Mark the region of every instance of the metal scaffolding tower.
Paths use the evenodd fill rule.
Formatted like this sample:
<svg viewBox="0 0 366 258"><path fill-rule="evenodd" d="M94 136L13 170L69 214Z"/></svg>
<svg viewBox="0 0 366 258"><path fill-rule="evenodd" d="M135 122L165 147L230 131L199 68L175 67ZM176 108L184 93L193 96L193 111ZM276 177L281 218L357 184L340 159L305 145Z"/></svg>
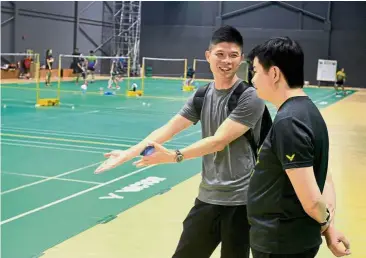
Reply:
<svg viewBox="0 0 366 258"><path fill-rule="evenodd" d="M115 45L117 53L121 55L130 57L131 66L131 70L134 74L138 71L139 67L140 41L141 14L141 1L119 1L114 3L119 10L116 15L119 20L119 24L115 23L114 34Z"/></svg>
<svg viewBox="0 0 366 258"><path fill-rule="evenodd" d="M141 1L114 1L111 6L105 8L103 18L104 22L111 25L103 27L102 36L102 44L98 46L95 50L101 50L115 56L116 54L130 57L131 72L133 75L139 72L140 41L141 15Z"/></svg>

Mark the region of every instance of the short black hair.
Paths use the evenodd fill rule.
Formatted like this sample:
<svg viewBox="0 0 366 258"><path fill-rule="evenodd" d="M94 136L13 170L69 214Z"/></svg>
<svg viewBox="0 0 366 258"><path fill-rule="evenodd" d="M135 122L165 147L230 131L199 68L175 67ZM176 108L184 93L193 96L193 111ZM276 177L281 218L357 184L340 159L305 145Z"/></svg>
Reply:
<svg viewBox="0 0 366 258"><path fill-rule="evenodd" d="M95 52L92 50L90 50L89 53L92 54Z"/></svg>
<svg viewBox="0 0 366 258"><path fill-rule="evenodd" d="M242 53L243 51L243 38L240 32L235 28L231 26L227 25L226 25L222 27L221 27L214 32L211 39L210 43L210 47L211 45L215 45L224 42L233 43L237 44L240 48Z"/></svg>
<svg viewBox="0 0 366 258"><path fill-rule="evenodd" d="M276 66L280 69L284 76L290 88L302 88L304 83L304 55L301 46L297 42L293 40L288 37L279 37L270 39L263 43L254 47L248 55L249 62L253 62L254 58L257 57L259 62L263 67L267 72L271 66Z"/></svg>

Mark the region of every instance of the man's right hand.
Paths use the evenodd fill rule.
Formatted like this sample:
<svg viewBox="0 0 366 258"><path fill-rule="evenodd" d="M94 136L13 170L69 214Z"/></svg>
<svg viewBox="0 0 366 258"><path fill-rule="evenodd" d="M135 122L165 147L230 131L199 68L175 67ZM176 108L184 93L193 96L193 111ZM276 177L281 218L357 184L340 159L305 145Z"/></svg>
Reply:
<svg viewBox="0 0 366 258"><path fill-rule="evenodd" d="M94 173L97 174L99 174L116 167L126 162L131 159L128 156L126 151L119 150L115 150L113 151L105 154L103 155L107 158L109 158L101 164L95 171Z"/></svg>

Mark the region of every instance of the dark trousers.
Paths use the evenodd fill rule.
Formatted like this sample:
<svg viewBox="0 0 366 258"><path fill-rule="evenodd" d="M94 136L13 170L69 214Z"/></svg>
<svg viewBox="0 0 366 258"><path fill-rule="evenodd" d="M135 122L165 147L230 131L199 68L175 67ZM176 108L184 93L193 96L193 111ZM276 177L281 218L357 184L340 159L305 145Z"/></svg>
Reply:
<svg viewBox="0 0 366 258"><path fill-rule="evenodd" d="M318 252L319 248L319 246L316 247L311 249L310 249L302 253L294 254L273 254L263 253L252 249L253 258L314 258Z"/></svg>
<svg viewBox="0 0 366 258"><path fill-rule="evenodd" d="M249 240L249 231L250 227L247 218L247 210L245 205L237 206L225 206L208 204L196 199L195 204L184 221L182 234L173 258L209 258L221 241L221 258L249 258L250 247Z"/></svg>

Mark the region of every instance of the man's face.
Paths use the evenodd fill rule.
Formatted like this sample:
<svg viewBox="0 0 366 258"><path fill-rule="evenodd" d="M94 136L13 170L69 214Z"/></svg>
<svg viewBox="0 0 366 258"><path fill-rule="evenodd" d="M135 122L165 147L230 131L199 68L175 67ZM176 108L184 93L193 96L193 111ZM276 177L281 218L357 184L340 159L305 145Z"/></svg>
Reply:
<svg viewBox="0 0 366 258"><path fill-rule="evenodd" d="M253 70L254 76L253 74L252 82L255 87L257 90L258 97L262 99L270 101L271 97L273 95L275 88L275 82L271 76L271 75L273 71L266 71L263 67L259 62L258 58L256 57L253 62Z"/></svg>
<svg viewBox="0 0 366 258"><path fill-rule="evenodd" d="M243 57L241 53L241 49L238 45L234 43L223 42L210 46L210 50L206 51L206 58L210 65L210 68L213 74L217 78L230 78L234 77L242 61Z"/></svg>

